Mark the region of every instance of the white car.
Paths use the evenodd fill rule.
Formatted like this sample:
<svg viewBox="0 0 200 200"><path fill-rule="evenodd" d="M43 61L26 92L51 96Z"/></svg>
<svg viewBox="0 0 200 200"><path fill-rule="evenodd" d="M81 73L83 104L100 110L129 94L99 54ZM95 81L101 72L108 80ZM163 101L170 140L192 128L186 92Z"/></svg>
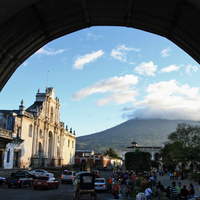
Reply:
<svg viewBox="0 0 200 200"><path fill-rule="evenodd" d="M95 178L95 190L98 191L102 191L107 192L107 184L105 178Z"/></svg>
<svg viewBox="0 0 200 200"><path fill-rule="evenodd" d="M55 176L53 175L55 174L49 173L46 171L42 169L35 169L37 170L30 171L30 173L35 175L38 176Z"/></svg>

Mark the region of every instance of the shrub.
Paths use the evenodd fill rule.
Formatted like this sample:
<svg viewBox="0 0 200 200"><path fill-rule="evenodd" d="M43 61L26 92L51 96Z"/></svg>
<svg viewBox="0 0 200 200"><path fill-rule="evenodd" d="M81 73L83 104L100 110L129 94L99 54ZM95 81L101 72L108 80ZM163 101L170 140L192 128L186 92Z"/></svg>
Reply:
<svg viewBox="0 0 200 200"><path fill-rule="evenodd" d="M145 180L141 180L143 181L140 181L140 186L141 190L146 191L144 190L148 187L147 186L150 182Z"/></svg>

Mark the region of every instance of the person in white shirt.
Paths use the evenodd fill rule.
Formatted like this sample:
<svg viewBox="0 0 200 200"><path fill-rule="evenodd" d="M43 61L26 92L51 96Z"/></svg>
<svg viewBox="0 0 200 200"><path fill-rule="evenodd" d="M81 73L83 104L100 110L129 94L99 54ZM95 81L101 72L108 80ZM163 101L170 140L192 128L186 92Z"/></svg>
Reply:
<svg viewBox="0 0 200 200"><path fill-rule="evenodd" d="M151 189L149 184L148 183L146 190L145 191L146 199L148 200L152 200L152 195L153 193Z"/></svg>

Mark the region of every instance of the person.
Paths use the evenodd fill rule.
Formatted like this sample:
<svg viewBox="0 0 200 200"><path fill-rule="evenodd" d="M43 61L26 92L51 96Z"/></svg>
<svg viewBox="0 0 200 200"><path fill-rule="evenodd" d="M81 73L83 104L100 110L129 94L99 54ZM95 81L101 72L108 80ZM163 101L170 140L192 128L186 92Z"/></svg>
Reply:
<svg viewBox="0 0 200 200"><path fill-rule="evenodd" d="M177 198L179 200L181 200L181 188L182 190L181 182L178 182L178 186L176 188L178 193Z"/></svg>
<svg viewBox="0 0 200 200"><path fill-rule="evenodd" d="M173 181L172 183L172 187L170 189L170 196L171 200L177 200L177 195L178 193L176 187L176 182Z"/></svg>
<svg viewBox="0 0 200 200"><path fill-rule="evenodd" d="M189 186L189 191L188 189L189 196L194 196L195 195L195 191L192 183L190 183Z"/></svg>
<svg viewBox="0 0 200 200"><path fill-rule="evenodd" d="M183 185L183 188L181 190L181 200L187 200L188 194L189 194L187 188L186 190L186 185Z"/></svg>
<svg viewBox="0 0 200 200"><path fill-rule="evenodd" d="M125 194L127 198L131 193L131 191L130 187L126 186L125 190Z"/></svg>
<svg viewBox="0 0 200 200"><path fill-rule="evenodd" d="M146 200L152 200L153 191L151 190L150 185L151 184L148 184L146 189L145 192Z"/></svg>
<svg viewBox="0 0 200 200"><path fill-rule="evenodd" d="M167 196L170 200L170 187L169 185L166 189L166 198Z"/></svg>
<svg viewBox="0 0 200 200"><path fill-rule="evenodd" d="M136 185L136 175L133 171L133 174L131 178L133 182L133 190Z"/></svg>
<svg viewBox="0 0 200 200"><path fill-rule="evenodd" d="M178 181L178 172L176 172L176 178Z"/></svg>
<svg viewBox="0 0 200 200"><path fill-rule="evenodd" d="M115 200L116 199L120 198L118 197L119 191L119 185L117 181L115 181L113 195L115 196Z"/></svg>
<svg viewBox="0 0 200 200"><path fill-rule="evenodd" d="M157 190L159 186L161 190L161 192L164 192L164 187L159 180L157 187Z"/></svg>
<svg viewBox="0 0 200 200"><path fill-rule="evenodd" d="M157 199L160 200L162 195L161 189L159 184L157 187L156 194L157 192Z"/></svg>
<svg viewBox="0 0 200 200"><path fill-rule="evenodd" d="M108 182L108 192L111 192L112 190L112 179L113 178L109 177Z"/></svg>

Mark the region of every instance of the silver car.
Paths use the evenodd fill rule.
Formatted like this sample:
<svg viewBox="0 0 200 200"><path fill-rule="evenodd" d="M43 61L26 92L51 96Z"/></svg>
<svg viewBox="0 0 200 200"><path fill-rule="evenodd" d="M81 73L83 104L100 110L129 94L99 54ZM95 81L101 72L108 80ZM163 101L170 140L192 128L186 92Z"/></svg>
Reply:
<svg viewBox="0 0 200 200"><path fill-rule="evenodd" d="M61 181L62 183L66 182L70 183L68 182L72 183L73 179L76 175L76 171L64 171L61 176Z"/></svg>
<svg viewBox="0 0 200 200"><path fill-rule="evenodd" d="M107 192L107 184L105 178L95 178L95 190L98 191L103 191Z"/></svg>

